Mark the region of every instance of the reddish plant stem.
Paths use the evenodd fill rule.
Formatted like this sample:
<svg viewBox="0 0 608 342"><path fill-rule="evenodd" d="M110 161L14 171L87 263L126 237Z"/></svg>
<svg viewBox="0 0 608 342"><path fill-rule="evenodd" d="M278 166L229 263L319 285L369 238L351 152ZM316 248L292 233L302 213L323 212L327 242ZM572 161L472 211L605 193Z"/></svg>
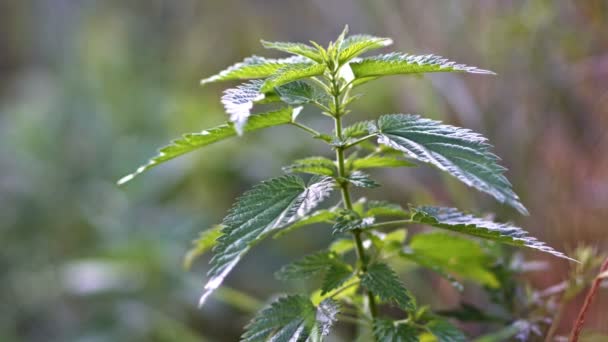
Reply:
<svg viewBox="0 0 608 342"><path fill-rule="evenodd" d="M591 287L588 292L582 307L574 324L570 337L570 342L579 342L579 337L583 327L586 315L600 286L601 282L605 280L598 276L593 282ZM600 269L599 274L601 274L608 271L608 257L603 263Z"/></svg>

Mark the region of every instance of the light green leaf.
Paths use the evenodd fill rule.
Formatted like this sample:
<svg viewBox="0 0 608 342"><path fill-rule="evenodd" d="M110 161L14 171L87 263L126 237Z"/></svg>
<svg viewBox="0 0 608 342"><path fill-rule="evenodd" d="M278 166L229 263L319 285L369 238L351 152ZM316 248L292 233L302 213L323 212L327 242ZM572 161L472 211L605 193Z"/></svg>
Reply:
<svg viewBox="0 0 608 342"><path fill-rule="evenodd" d="M337 174L337 170L335 165L333 161L327 158L321 157L311 157L297 160L291 165L283 167L283 171L289 173L305 173L321 175L329 176L333 176Z"/></svg>
<svg viewBox="0 0 608 342"><path fill-rule="evenodd" d="M221 285L224 279L250 248L268 234L293 224L306 215L319 203L329 195L333 188L333 181L329 178L314 177L306 184L300 177L288 175L262 182L239 198L222 223L225 226L214 250L214 256L211 262L212 267L208 273L209 278L200 301L201 306L212 292Z"/></svg>
<svg viewBox="0 0 608 342"><path fill-rule="evenodd" d="M181 138L174 140L168 145L160 149L157 156L150 159L147 164L140 166L135 172L120 179L116 184L120 185L124 184L140 174L162 163L182 155L193 151L201 147L235 136L236 132L233 123L227 123L198 133L191 133L183 135ZM292 119L292 113L296 110L288 107L276 111L252 115L244 127L244 131L247 132L290 123Z"/></svg>
<svg viewBox="0 0 608 342"><path fill-rule="evenodd" d="M238 63L231 66L217 74L201 80L201 84L205 84L218 81L245 79L251 79L266 78L272 75L285 66L292 64L298 64L307 63L308 59L297 56L286 58L276 59L272 59L256 56L251 56Z"/></svg>
<svg viewBox="0 0 608 342"><path fill-rule="evenodd" d="M358 187L367 188L373 188L378 187L381 185L375 181L367 174L361 171L354 171L348 176L347 176L345 180L351 184Z"/></svg>
<svg viewBox="0 0 608 342"><path fill-rule="evenodd" d="M447 321L442 319L434 319L426 324L426 328L437 338L438 342L466 342L467 339L463 332Z"/></svg>
<svg viewBox="0 0 608 342"><path fill-rule="evenodd" d="M359 55L369 51L385 47L390 45L394 42L389 38L377 37L369 35L352 35L344 40L341 45L339 51L339 62L342 63L346 62Z"/></svg>
<svg viewBox="0 0 608 342"><path fill-rule="evenodd" d="M278 272L275 273L276 278L280 280L305 279L324 272L333 265L342 261L338 259L337 254L330 251L321 251L306 256L281 268Z"/></svg>
<svg viewBox="0 0 608 342"><path fill-rule="evenodd" d="M463 72L479 74L494 74L493 72L462 64L457 64L440 56L430 55L413 55L396 52L365 58L349 63L357 79L390 75L403 74L416 74L434 72Z"/></svg>
<svg viewBox="0 0 608 342"><path fill-rule="evenodd" d="M221 229L224 227L221 225L215 225L215 226L200 233L199 237L193 242L193 246L187 253L184 258L183 264L185 269L190 269L192 264L196 258L201 256L212 248L216 243L217 238L221 235Z"/></svg>
<svg viewBox="0 0 608 342"><path fill-rule="evenodd" d="M313 305L309 298L301 295L290 295L278 299L266 308L261 310L246 327L246 330L240 340L244 342L289 341L321 341L323 337L329 334L331 326L335 323L339 310L338 304L331 299L327 299L319 304L318 308Z"/></svg>
<svg viewBox="0 0 608 342"><path fill-rule="evenodd" d="M414 167L417 165L411 162L392 156L371 156L363 158L354 160L351 167L355 170L373 168L399 167Z"/></svg>
<svg viewBox="0 0 608 342"><path fill-rule="evenodd" d="M361 121L353 124L343 129L342 135L344 139L346 139L362 137L369 134L369 132L375 125L373 121Z"/></svg>
<svg viewBox="0 0 608 342"><path fill-rule="evenodd" d="M408 290L403 285L393 270L385 263L377 262L368 266L367 271L361 278L361 285L365 287L384 301L387 302L392 302L402 309L411 312L416 309L415 301Z"/></svg>
<svg viewBox="0 0 608 342"><path fill-rule="evenodd" d="M489 268L492 266L493 261L477 242L458 236L437 232L438 233L418 234L412 237L409 247L412 251L404 254L404 256L421 265L440 272L452 273L460 276L494 288L501 285Z"/></svg>
<svg viewBox="0 0 608 342"><path fill-rule="evenodd" d="M313 47L306 44L301 43L285 42L271 42L263 40L261 42L264 48L277 50L296 55L302 56L310 59L320 64L323 60L317 49Z"/></svg>
<svg viewBox="0 0 608 342"><path fill-rule="evenodd" d="M377 341L388 342L419 342L419 329L406 323L397 322L383 319L375 319L373 326L373 332Z"/></svg>
<svg viewBox="0 0 608 342"><path fill-rule="evenodd" d="M276 87L298 80L315 76L322 75L326 68L324 64L294 63L296 64L289 64L276 71L273 75L266 79L261 89L262 92L267 92L271 91Z"/></svg>
<svg viewBox="0 0 608 342"><path fill-rule="evenodd" d="M490 150L491 146L484 137L467 129L442 124L438 121L422 118L418 115L395 114L379 117L377 129L379 134L378 142L405 153L409 156L423 162L429 163L457 178L467 185L489 194L496 198L499 202L509 204L523 214L527 214L527 210L520 202L519 198L513 191L509 182L503 174L506 169L498 164L498 158Z"/></svg>
<svg viewBox="0 0 608 342"><path fill-rule="evenodd" d="M509 224L501 223L497 223L460 212L456 208L435 207L425 206L412 209L412 221L469 235L515 246L532 248L565 259L576 261L562 253L555 250L544 243L531 236L521 228Z"/></svg>
<svg viewBox="0 0 608 342"><path fill-rule="evenodd" d="M366 207L365 216L386 217L406 217L410 214L398 204L392 203L385 201L378 201L372 200L367 203Z"/></svg>

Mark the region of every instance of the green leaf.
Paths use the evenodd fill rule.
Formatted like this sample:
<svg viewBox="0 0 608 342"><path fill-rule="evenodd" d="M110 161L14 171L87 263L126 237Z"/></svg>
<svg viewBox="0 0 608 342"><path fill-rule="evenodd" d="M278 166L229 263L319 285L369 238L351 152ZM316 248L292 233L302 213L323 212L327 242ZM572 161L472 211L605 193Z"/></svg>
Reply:
<svg viewBox="0 0 608 342"><path fill-rule="evenodd" d="M339 261L336 254L330 251L321 251L306 256L299 260L291 263L283 267L277 272L275 274L276 278L280 280L305 279L323 272Z"/></svg>
<svg viewBox="0 0 608 342"><path fill-rule="evenodd" d="M351 167L355 170L373 168L399 167L414 167L417 165L411 162L392 156L370 156L363 158L354 160Z"/></svg>
<svg viewBox="0 0 608 342"><path fill-rule="evenodd" d="M369 35L352 35L344 40L341 45L339 51L339 62L342 63L346 62L359 55L369 51L382 48L390 45L394 42L389 38L377 37Z"/></svg>
<svg viewBox="0 0 608 342"><path fill-rule="evenodd" d="M479 74L495 74L493 72L462 64L457 64L440 56L430 55L414 55L394 52L392 53L364 58L350 63L353 72L357 79L390 75L403 74L415 74L435 72L463 72Z"/></svg>
<svg viewBox="0 0 608 342"><path fill-rule="evenodd" d="M205 84L218 81L245 79L251 79L266 78L276 73L280 69L288 65L297 63L299 64L306 63L307 59L297 56L286 58L276 59L272 59L256 56L254 55L245 59L241 62L235 64L215 75L201 80L201 84Z"/></svg>
<svg viewBox="0 0 608 342"><path fill-rule="evenodd" d="M291 105L300 105L315 102L321 102L326 101L327 95L324 91L317 86L309 83L304 80L291 82L275 88L276 93L279 95L281 101Z"/></svg>
<svg viewBox="0 0 608 342"><path fill-rule="evenodd" d="M441 233L428 233L426 234L418 234L412 237L409 246L411 253L406 253L403 255L421 265L440 272L444 272L453 273L460 276L494 288L501 285L490 269L493 262L492 258L485 252L477 242L462 237Z"/></svg>
<svg viewBox="0 0 608 342"><path fill-rule="evenodd" d="M309 225L320 223L332 223L337 216L336 212L332 210L319 210L315 212L302 218L293 224L281 230L274 235L273 238L278 238L283 236L296 230Z"/></svg>
<svg viewBox="0 0 608 342"><path fill-rule="evenodd" d="M491 153L490 146L484 137L467 129L442 124L438 121L422 118L417 115L394 114L379 117L377 129L379 134L378 142L403 152L413 158L433 165L457 178L467 185L489 194L496 198L499 202L509 204L523 214L527 214L527 210L520 202L518 196L514 193L508 180L503 175L505 168L498 164L498 157Z"/></svg>
<svg viewBox="0 0 608 342"><path fill-rule="evenodd" d="M426 328L437 338L438 342L466 342L467 340L466 336L457 328L449 322L445 320L441 319L434 319L426 324Z"/></svg>
<svg viewBox="0 0 608 342"><path fill-rule="evenodd" d="M333 181L329 178L314 177L306 184L300 177L288 175L262 182L239 198L222 223L225 226L214 250L214 256L211 262L212 267L208 273L209 278L200 301L201 306L212 292L221 285L224 279L250 248L268 234L294 223L306 215L318 204L329 195L333 188Z"/></svg>
<svg viewBox="0 0 608 342"><path fill-rule="evenodd" d="M342 135L344 139L356 138L361 137L368 135L371 128L376 127L372 121L361 121L353 124L343 129Z"/></svg>
<svg viewBox="0 0 608 342"><path fill-rule="evenodd" d="M373 332L377 341L386 342L419 342L419 329L405 323L390 321L392 320L376 319L373 325Z"/></svg>
<svg viewBox="0 0 608 342"><path fill-rule="evenodd" d="M531 236L524 230L511 224L497 223L460 212L456 208L435 207L425 206L412 209L412 221L469 235L519 247L527 247L557 256L568 260L577 261L555 250L544 243Z"/></svg>
<svg viewBox="0 0 608 342"><path fill-rule="evenodd" d="M321 296L341 286L347 280L352 276L353 272L351 266L342 262L338 263L334 262L329 268L325 274L321 287Z"/></svg>
<svg viewBox="0 0 608 342"><path fill-rule="evenodd" d="M353 171L345 180L355 186L365 188L373 188L378 187L381 185L378 183L369 177L370 176L365 173L361 171Z"/></svg>
<svg viewBox="0 0 608 342"><path fill-rule="evenodd" d="M318 309L307 297L300 295L292 295L280 298L266 308L261 310L247 326L245 332L241 338L242 342L287 341L321 341L323 337L329 334L331 327L337 319L339 308L335 301L328 299L320 303Z"/></svg>
<svg viewBox="0 0 608 342"><path fill-rule="evenodd" d="M239 86L225 90L223 95L221 101L224 106L226 113L230 115L230 121L234 123L235 129L239 135L242 135L246 123L251 114L254 103L263 100L266 96L259 91L263 83L263 80L253 80Z"/></svg>
<svg viewBox="0 0 608 342"><path fill-rule="evenodd" d="M344 209L339 212L336 218L336 222L332 228L332 234L338 234L343 233L357 229L363 229L369 226L375 222L375 219L372 217L368 217L362 218L356 211Z"/></svg>
<svg viewBox="0 0 608 342"><path fill-rule="evenodd" d="M183 264L185 269L190 269L192 264L196 258L201 256L212 248L216 243L217 238L221 235L221 229L224 227L221 225L216 225L210 229L204 231L200 233L199 237L193 242L193 246L187 253L184 258Z"/></svg>
<svg viewBox="0 0 608 342"><path fill-rule="evenodd" d="M296 160L293 164L285 167L283 167L283 171L289 173L305 173L321 175L330 176L334 176L337 172L336 167L333 161L327 158L321 157L310 157L302 159Z"/></svg>
<svg viewBox="0 0 608 342"><path fill-rule="evenodd" d="M323 60L319 53L317 49L306 44L301 43L285 42L271 42L263 40L261 42L264 48L277 50L296 55L302 56L310 59L320 64Z"/></svg>
<svg viewBox="0 0 608 342"><path fill-rule="evenodd" d="M415 301L408 290L403 285L393 270L385 263L377 262L368 266L367 271L361 278L361 285L365 287L386 302L392 302L402 309L411 312L416 309Z"/></svg>
<svg viewBox="0 0 608 342"><path fill-rule="evenodd" d="M191 133L183 135L181 138L174 140L168 145L160 149L157 156L150 159L147 164L140 166L135 172L120 179L116 184L120 185L124 184L140 174L162 163L182 155L193 151L201 147L235 136L236 132L233 123L226 123L198 133ZM244 131L247 132L290 123L292 119L292 115L297 109L288 107L276 111L252 115L244 127Z"/></svg>
<svg viewBox="0 0 608 342"><path fill-rule="evenodd" d="M365 216L384 217L408 217L409 213L398 204L392 203L385 201L378 201L372 200L367 203L366 207Z"/></svg>
<svg viewBox="0 0 608 342"><path fill-rule="evenodd" d="M273 75L266 79L261 89L262 92L267 92L271 91L275 88L284 84L305 78L322 75L325 70L325 65L323 64L296 63L294 64L289 64L276 71Z"/></svg>

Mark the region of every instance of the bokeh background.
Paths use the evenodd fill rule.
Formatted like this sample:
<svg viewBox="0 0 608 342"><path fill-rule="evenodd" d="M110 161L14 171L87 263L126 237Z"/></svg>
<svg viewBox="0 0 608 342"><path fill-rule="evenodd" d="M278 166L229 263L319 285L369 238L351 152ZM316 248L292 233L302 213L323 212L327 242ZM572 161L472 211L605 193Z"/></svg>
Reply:
<svg viewBox="0 0 608 342"><path fill-rule="evenodd" d="M559 250L569 250L582 243L607 251L608 193L608 2L603 0L459 1L264 0L144 1L5 0L0 2L0 341L235 341L251 314L245 299L236 307L216 298L200 311L196 307L208 259L199 260L189 272L182 268L182 258L199 232L220 221L235 197L261 179L278 175L291 158L331 154L324 146L289 128L275 128L216 145L171 162L119 189L114 182L141 163L172 138L218 124L226 120L218 98L227 83L200 88L197 81L251 54L280 56L261 47L258 39L328 42L348 23L352 32L394 37L396 49L417 54L434 53L497 72L497 77L439 74L421 78L392 77L361 88L368 96L357 104L347 122L393 112L419 113L478 131L491 139L531 216L524 217L428 168L396 170L376 174L386 187L368 193L371 198L386 197L404 205L413 202L454 205L497 214L498 219L514 221ZM279 283L271 275L282 263L322 247L331 236L321 227L257 246L226 283L262 302L275 292L290 292L304 285ZM459 302L452 293L442 295L443 286L427 273L403 276L422 302L444 309ZM531 274L529 280L540 289L565 279L569 264L527 251L526 258L551 262L549 270ZM608 332L608 291L603 290L593 308L586 327ZM327 131L330 123L308 110L301 116L311 125ZM560 333L566 332L581 301L579 297L568 309ZM338 333L333 340L348 338Z"/></svg>

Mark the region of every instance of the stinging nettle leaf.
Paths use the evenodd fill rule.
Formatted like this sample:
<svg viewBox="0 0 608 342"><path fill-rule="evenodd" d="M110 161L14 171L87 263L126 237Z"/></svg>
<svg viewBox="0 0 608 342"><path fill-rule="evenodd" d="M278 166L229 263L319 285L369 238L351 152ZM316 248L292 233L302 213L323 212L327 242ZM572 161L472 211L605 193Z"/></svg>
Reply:
<svg viewBox="0 0 608 342"><path fill-rule="evenodd" d="M416 342L420 341L419 336L419 330L417 327L404 323L383 319L375 319L373 325L373 332L377 341L388 342Z"/></svg>
<svg viewBox="0 0 608 342"><path fill-rule="evenodd" d="M322 341L323 337L329 334L331 326L336 322L339 311L339 307L337 303L331 299L327 299L320 303L316 308L309 298L301 295L291 295L282 297L275 301L266 308L261 310L246 327L246 330L240 340L244 342L285 341Z"/></svg>
<svg viewBox="0 0 608 342"><path fill-rule="evenodd" d="M380 184L375 181L367 174L361 171L354 171L348 176L347 176L345 180L351 184L358 187L367 188L375 188L380 186Z"/></svg>
<svg viewBox="0 0 608 342"><path fill-rule="evenodd" d="M121 178L116 184L122 185L128 182L140 174L162 163L200 148L225 139L235 136L236 132L233 123L226 123L210 129L204 130L199 133L191 133L183 135L181 138L173 140L170 144L159 149L158 155L150 159L147 164L140 166L135 172ZM252 115L244 127L245 132L286 124L292 122L292 115L295 109L288 107L276 111Z"/></svg>
<svg viewBox="0 0 608 342"><path fill-rule="evenodd" d="M263 83L263 80L254 80L239 86L225 90L221 100L226 112L230 115L230 121L234 123L238 135L242 135L246 123L251 114L254 103L263 100L266 96L259 91Z"/></svg>
<svg viewBox="0 0 608 342"><path fill-rule="evenodd" d="M184 258L184 269L190 269L192 264L194 260L208 251L214 246L215 246L217 238L221 235L221 229L223 229L223 225L215 225L215 226L200 233L199 237L193 242L193 246L187 253Z"/></svg>
<svg viewBox="0 0 608 342"><path fill-rule="evenodd" d="M385 263L377 262L368 266L367 271L361 278L361 285L365 287L384 301L387 302L392 302L402 309L411 312L415 310L416 308L415 300L410 293L403 285L393 270Z"/></svg>
<svg viewBox="0 0 608 342"><path fill-rule="evenodd" d="M285 42L271 42L263 40L261 42L264 48L277 50L305 57L309 59L318 63L321 63L323 60L317 49L313 47L303 43Z"/></svg>
<svg viewBox="0 0 608 342"><path fill-rule="evenodd" d="M394 42L391 38L377 37L363 34L361 35L353 35L347 38L343 41L339 50L339 59L340 63L344 63L359 55L369 51L382 48L390 45Z"/></svg>
<svg viewBox="0 0 608 342"><path fill-rule="evenodd" d="M371 156L363 158L356 159L351 163L351 167L355 170L373 168L399 167L413 167L417 166L417 165L406 160L400 159L396 157L392 156Z"/></svg>
<svg viewBox="0 0 608 342"><path fill-rule="evenodd" d="M377 131L378 135L378 143L385 145L405 153L410 157L431 164L455 177L467 185L489 194L502 203L509 204L523 214L528 214L527 210L521 203L518 196L514 193L509 182L503 174L506 169L498 164L498 157L490 152L491 146L484 137L467 129L443 124L438 121L423 118L417 115L405 114L382 115L378 121Z"/></svg>
<svg viewBox="0 0 608 342"><path fill-rule="evenodd" d="M303 80L291 82L275 88L275 90L281 101L291 105L300 105L315 102L321 102L326 101L327 95L324 91L317 86Z"/></svg>
<svg viewBox="0 0 608 342"><path fill-rule="evenodd" d="M268 234L288 226L303 217L330 194L334 186L332 178L313 177L307 184L299 177L292 175L287 175L262 182L239 198L222 223L225 226L214 250L214 256L211 261L212 267L208 273L209 278L200 301L200 306L204 303L207 297L220 286L224 279L251 247L262 239Z"/></svg>
<svg viewBox="0 0 608 342"><path fill-rule="evenodd" d="M362 218L358 213L352 210L344 209L339 212L336 218L336 221L332 228L332 234L338 234L343 233L357 229L363 229L372 225L375 221L375 217L366 217Z"/></svg>
<svg viewBox="0 0 608 342"><path fill-rule="evenodd" d="M286 65L278 70L265 81L261 89L262 92L267 92L271 91L276 87L298 80L315 76L322 75L327 67L323 64L296 63Z"/></svg>
<svg viewBox="0 0 608 342"><path fill-rule="evenodd" d="M235 64L215 75L201 80L200 84L205 84L218 81L267 78L272 75L280 69L291 64L296 64L308 63L308 59L298 56L294 56L287 58L273 59L256 56L256 55L246 58L241 62Z"/></svg>
<svg viewBox="0 0 608 342"><path fill-rule="evenodd" d="M325 274L321 287L321 295L324 295L338 288L343 284L351 277L353 272L351 266L342 262L343 263L335 263L331 265Z"/></svg>
<svg viewBox="0 0 608 342"><path fill-rule="evenodd" d="M526 247L538 250L565 259L577 261L554 249L530 235L524 229L505 223L497 223L470 215L461 212L454 208L424 206L412 209L412 221L469 235L519 247Z"/></svg>
<svg viewBox="0 0 608 342"><path fill-rule="evenodd" d="M305 279L325 271L335 263L341 261L337 260L336 261L337 255L330 251L321 251L306 256L301 259L284 266L277 272L275 274L276 278L280 280Z"/></svg>
<svg viewBox="0 0 608 342"><path fill-rule="evenodd" d="M493 72L462 64L457 64L440 56L430 55L414 55L394 52L386 54L359 59L350 63L353 72L357 79L370 78L390 75L405 74L415 74L435 72L462 72L480 74L496 74Z"/></svg>
<svg viewBox="0 0 608 342"><path fill-rule="evenodd" d="M336 175L337 171L336 166L332 160L322 157L310 157L301 159L294 161L290 166L283 167L283 171L289 173L305 173L321 175L330 176Z"/></svg>
<svg viewBox="0 0 608 342"><path fill-rule="evenodd" d="M463 332L449 322L445 320L437 318L432 320L426 324L426 328L436 337L438 342L466 342L467 339Z"/></svg>

